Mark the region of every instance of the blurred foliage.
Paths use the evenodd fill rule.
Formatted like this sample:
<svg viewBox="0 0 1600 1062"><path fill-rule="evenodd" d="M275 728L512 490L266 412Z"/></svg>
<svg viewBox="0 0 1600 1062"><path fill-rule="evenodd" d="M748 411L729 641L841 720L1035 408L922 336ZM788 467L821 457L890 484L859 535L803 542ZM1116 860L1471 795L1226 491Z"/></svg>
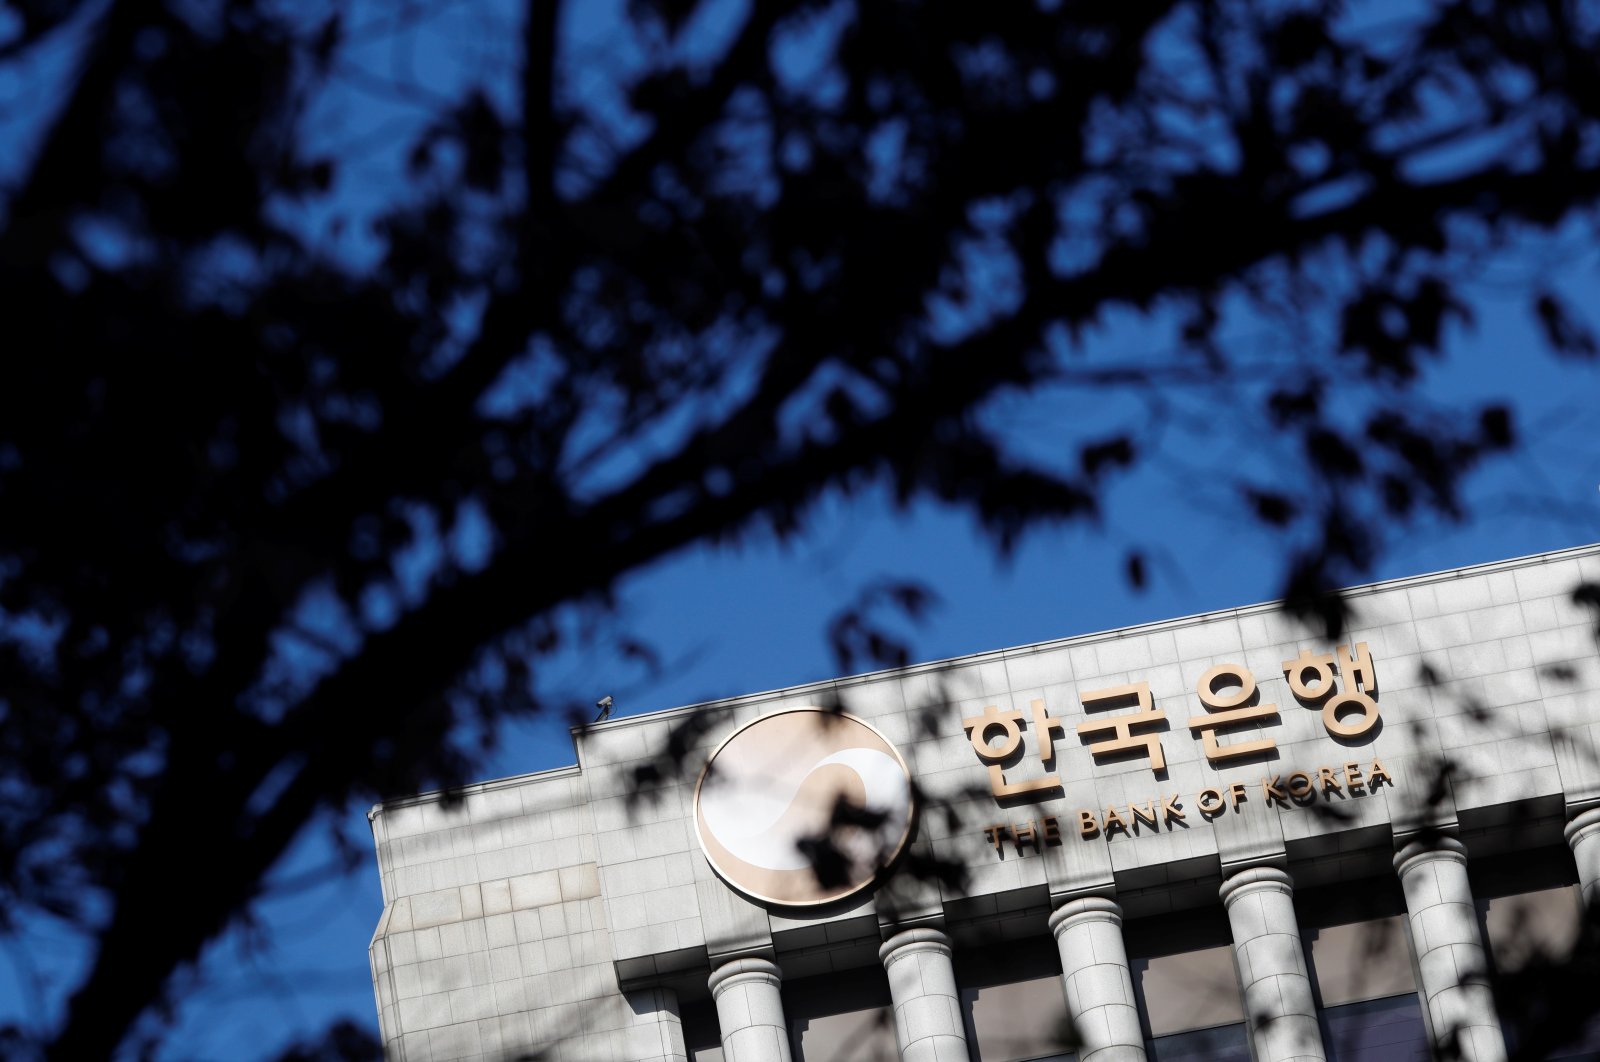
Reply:
<svg viewBox="0 0 1600 1062"><path fill-rule="evenodd" d="M1518 437L1505 408L1445 416L1412 393L1419 371L1472 312L1461 288L1486 261L1540 233L1591 237L1600 185L1600 19L1593 4L1542 0L1360 5L1160 0L1145 3L863 4L762 0L720 27L688 0L634 0L606 31L626 46L574 53L582 4L482 2L516 57L458 88L418 76L377 86L425 119L406 128L395 181L365 188L360 142L318 133L319 104L358 76L350 58L371 34L427 34L426 8L234 0L15 0L0 6L0 64L14 81L57 85L16 138L0 228L0 278L9 322L0 393L0 929L42 912L82 927L98 945L61 1028L39 1031L50 1058L104 1058L164 997L173 978L260 893L265 872L320 810L469 777L479 747L459 736L538 708L537 662L569 637L562 609L606 610L616 581L687 545L797 529L822 494L885 485L901 503L928 497L971 509L1004 550L1033 527L1094 519L1112 476L1159 453L1144 423L1110 433L1062 424L1054 462L1026 459L989 411L995 399L1057 386L1153 400L1193 379L1238 386L1217 432L1256 432L1273 457L1257 469L1221 469L1216 483L1283 538L1286 601L1336 630L1344 615L1329 590L1367 571L1387 529L1461 510L1461 477ZM1558 357L1594 358L1594 332L1553 283L1528 282L1527 307ZM1176 348L1158 356L1084 350L1086 330L1126 312L1181 322ZM894 662L905 650L869 616L846 611L831 633L846 660ZM1227 333L1237 320L1272 320L1306 338L1244 365ZM861 608L922 607L921 592L885 583ZM355 1057L336 1038L302 1057ZM209 871L176 874L202 846ZM1141 586L1146 561L1133 551L1126 575Z"/></svg>

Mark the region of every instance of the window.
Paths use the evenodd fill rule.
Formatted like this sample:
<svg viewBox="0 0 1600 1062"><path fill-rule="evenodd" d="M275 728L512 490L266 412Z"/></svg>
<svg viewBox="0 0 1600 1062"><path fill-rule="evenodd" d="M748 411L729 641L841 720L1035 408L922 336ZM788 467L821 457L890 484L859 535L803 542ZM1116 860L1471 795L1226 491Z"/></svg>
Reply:
<svg viewBox="0 0 1600 1062"><path fill-rule="evenodd" d="M790 1023L794 1050L794 1062L876 1062L881 1059L893 1059L899 1057L892 1010L886 1007L876 1007L844 1013L792 1019Z"/></svg>
<svg viewBox="0 0 1600 1062"><path fill-rule="evenodd" d="M1004 984L961 990L961 1000L973 1062L1072 1062L1073 1038L1060 976L1056 975Z"/></svg>
<svg viewBox="0 0 1600 1062"><path fill-rule="evenodd" d="M1321 1004L1326 1007L1392 996L1415 993L1416 987L1402 915L1304 931L1307 953Z"/></svg>
<svg viewBox="0 0 1600 1062"><path fill-rule="evenodd" d="M886 975L881 966L875 965L787 981L783 985L783 1002L790 1033L791 1051L794 1062L870 1062L898 1058L895 1024Z"/></svg>
<svg viewBox="0 0 1600 1062"><path fill-rule="evenodd" d="M1319 1020L1328 1062L1426 1062L1430 1057L1426 1031L1418 995L1413 993L1345 1004L1321 1010Z"/></svg>
<svg viewBox="0 0 1600 1062"><path fill-rule="evenodd" d="M1248 1062L1250 1055L1245 1024L1241 1023L1171 1034L1146 1041L1146 1051L1149 1062Z"/></svg>
<svg viewBox="0 0 1600 1062"><path fill-rule="evenodd" d="M1308 962L1319 1005L1319 1022L1329 1062L1391 1062L1429 1058L1426 1029L1417 992L1403 917L1398 915L1307 930L1303 934Z"/></svg>
<svg viewBox="0 0 1600 1062"><path fill-rule="evenodd" d="M1512 973L1538 960L1564 960L1569 955L1581 930L1582 912L1578 889L1574 884L1560 887L1480 900L1478 906L1494 968L1501 973Z"/></svg>
<svg viewBox="0 0 1600 1062"><path fill-rule="evenodd" d="M1493 969L1502 1027L1511 1050L1526 1042L1534 1029L1567 1042L1541 1044L1537 1049L1541 1057L1556 1060L1593 1059L1600 1055L1600 1016L1592 1011L1592 985L1573 980L1572 972L1559 968L1570 956L1582 930L1583 913L1578 889L1574 884L1477 900L1477 906Z"/></svg>
<svg viewBox="0 0 1600 1062"><path fill-rule="evenodd" d="M1241 1000L1230 946L1225 945L1132 960L1131 966L1141 1019L1145 1027L1147 1056L1154 1062L1247 1062L1250 1057Z"/></svg>

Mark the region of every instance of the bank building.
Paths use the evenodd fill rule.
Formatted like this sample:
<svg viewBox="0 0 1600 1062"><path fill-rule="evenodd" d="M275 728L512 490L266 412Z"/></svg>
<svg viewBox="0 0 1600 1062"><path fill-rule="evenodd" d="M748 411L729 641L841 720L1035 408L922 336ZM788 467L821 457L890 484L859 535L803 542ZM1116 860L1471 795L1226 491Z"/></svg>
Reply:
<svg viewBox="0 0 1600 1062"><path fill-rule="evenodd" d="M574 732L576 765L472 786L453 802L435 794L385 801L370 812L385 904L369 951L385 1050L399 1062L538 1056L564 1062L1016 1062L1020 1060L1500 1060L1539 1031L1497 996L1491 977L1572 948L1587 904L1600 903L1600 680L1595 611L1575 587L1600 584L1600 546L1369 585L1348 592L1355 621L1337 640L1309 631L1273 604L1231 610L608 721ZM1600 1027L1592 1021L1545 1057L1600 1057Z"/></svg>

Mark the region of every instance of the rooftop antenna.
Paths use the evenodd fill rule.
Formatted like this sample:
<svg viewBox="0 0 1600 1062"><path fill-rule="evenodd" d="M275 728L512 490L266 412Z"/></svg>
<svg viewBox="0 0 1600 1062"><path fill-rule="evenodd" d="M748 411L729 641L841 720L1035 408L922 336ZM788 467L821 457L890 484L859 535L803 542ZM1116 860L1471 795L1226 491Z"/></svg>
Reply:
<svg viewBox="0 0 1600 1062"><path fill-rule="evenodd" d="M596 706L599 710L594 722L598 723L607 720L611 714L613 706L613 696L607 695L596 702Z"/></svg>

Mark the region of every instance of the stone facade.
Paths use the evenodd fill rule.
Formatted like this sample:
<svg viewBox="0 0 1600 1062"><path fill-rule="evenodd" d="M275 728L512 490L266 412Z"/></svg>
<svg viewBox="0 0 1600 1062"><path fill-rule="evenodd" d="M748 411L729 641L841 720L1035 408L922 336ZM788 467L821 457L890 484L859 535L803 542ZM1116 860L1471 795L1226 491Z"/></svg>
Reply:
<svg viewBox="0 0 1600 1062"><path fill-rule="evenodd" d="M1593 615L1571 600L1575 585L1600 582L1600 548L1591 547L1353 589L1356 622L1344 642L1328 643L1270 605L1232 610L606 722L574 735L578 766L471 786L453 806L434 795L385 802L371 811L385 904L370 950L382 1034L391 1057L404 1062L493 1059L538 1045L556 1060L688 1060L682 1008L714 1002L727 1060L787 1059L780 986L796 978L876 968L891 985L897 1039L906 1058L965 1058L963 1032L951 1016L950 939L1058 939L1071 1014L1094 1016L1084 1057L1141 1058L1121 943L1076 956L1069 942L1173 911L1226 909L1247 1004L1269 990L1283 1020L1250 1024L1257 1059L1324 1058L1290 898L1302 889L1400 876L1430 1035L1454 1035L1474 1059L1505 1053L1480 974L1439 957L1482 955L1465 861L1506 851L1574 847L1586 897L1600 895L1600 672ZM928 806L910 852L964 867L961 888L899 876L830 910L765 909L728 888L710 868L695 836L694 793L701 764L725 735L750 718L801 705L838 706L872 724L899 749ZM1355 710L1329 714L1293 692L1282 665L1304 653L1352 655L1339 669L1340 693L1361 689L1355 650L1366 645L1380 722L1354 738L1336 734ZM1216 731L1217 748L1270 741L1270 751L1217 761L1192 721L1208 717L1196 683L1219 664L1245 667L1276 714ZM1021 713L1024 753L1001 766L1007 785L1055 775L1058 788L1002 801L962 722L992 709ZM1085 694L1144 684L1161 719L1130 731L1157 739L1165 768L1156 770L1149 749L1103 755L1077 727L1137 715L1135 694L1103 710ZM689 754L677 765L659 760L675 731ZM1060 726L1039 728L1035 702Z"/></svg>

